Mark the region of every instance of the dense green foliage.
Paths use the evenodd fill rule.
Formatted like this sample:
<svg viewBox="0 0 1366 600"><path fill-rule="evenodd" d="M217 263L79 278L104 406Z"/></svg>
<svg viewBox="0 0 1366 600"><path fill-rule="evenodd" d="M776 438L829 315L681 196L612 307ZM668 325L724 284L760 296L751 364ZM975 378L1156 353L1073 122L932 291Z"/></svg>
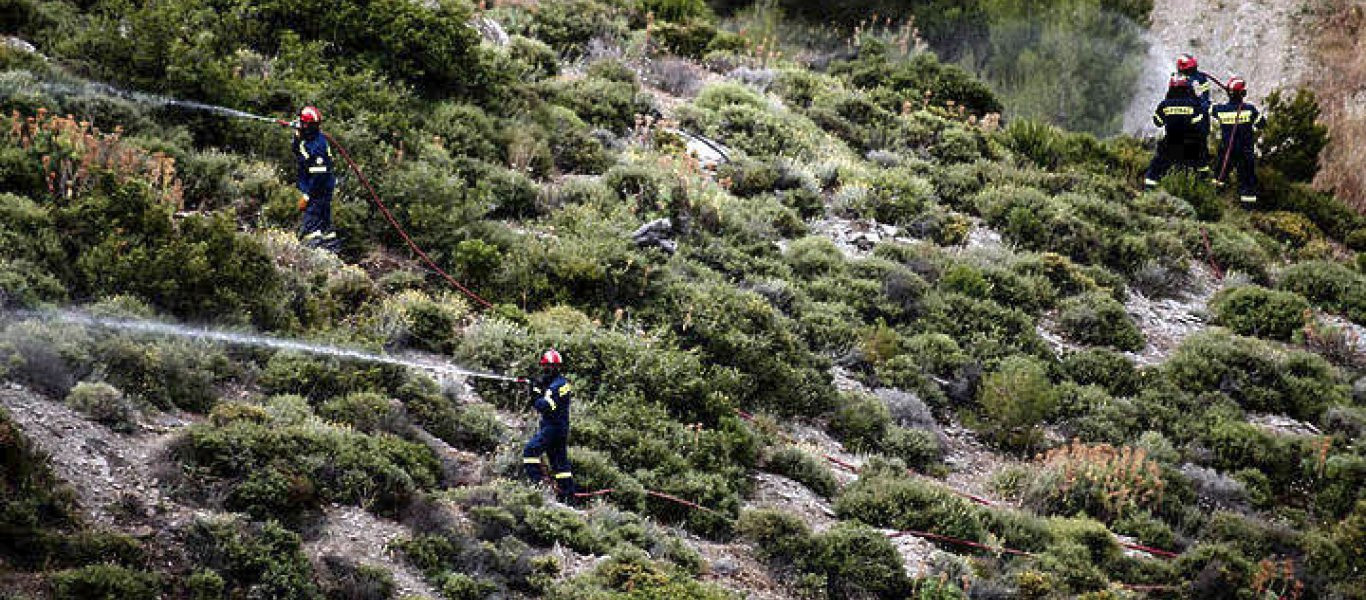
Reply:
<svg viewBox="0 0 1366 600"><path fill-rule="evenodd" d="M1176 595L1252 597L1296 588L1313 597L1358 597L1366 482L1360 350L1321 311L1366 324L1361 217L1305 183L1323 141L1310 95L1270 105L1263 209L1249 213L1200 177L1172 175L1154 192L1135 189L1148 153L1139 141L1071 131L1111 132L1132 78L1147 1L765 3L748 9L702 0L581 0L533 3L403 2L280 3L20 0L3 22L48 58L0 46L0 151L0 305L25 311L0 324L0 377L128 437L184 420L155 469L161 497L190 510L234 514L170 522L127 509L112 531L94 529L12 417L0 418L0 547L7 581L35 582L58 597L320 598L393 596L395 577L373 566L306 554L307 543L338 510L366 510L407 531L391 548L445 598L665 599L729 597L730 578L696 551L705 542L749 541L785 590L813 598L1101 597L1122 584L1177 586ZM439 381L388 363L137 335L41 317L72 303L96 316L248 329L375 352L408 353L507 374L532 375L541 348L560 349L576 396L570 454L582 487L613 490L580 511L548 502L543 489L512 483L532 420L521 384ZM400 221L436 263L495 305L487 311L420 267L350 173L342 178L334 208L343 248L335 256L298 243L287 134L258 122L87 84L77 74L136 90L278 116L315 103ZM1020 461L973 489L1019 507L978 506L940 480L972 437ZM803 486L831 503L834 524L818 531L784 510L741 510L772 485ZM909 580L896 544L875 527L954 536L986 548L940 538L925 579ZM1208 286L1212 330L1174 336L1133 315L1198 307ZM722 142L734 156L712 169L688 154L675 128ZM1124 555L1114 533L1182 553L1172 563ZM671 249L632 243L637 227L668 217ZM851 26L880 13L856 34L781 20L777 9ZM862 472L834 474L824 455L839 444ZM910 14L936 53L920 49L901 14ZM146 524L158 529L140 541L115 532ZM511 34L500 46L486 18Z"/></svg>

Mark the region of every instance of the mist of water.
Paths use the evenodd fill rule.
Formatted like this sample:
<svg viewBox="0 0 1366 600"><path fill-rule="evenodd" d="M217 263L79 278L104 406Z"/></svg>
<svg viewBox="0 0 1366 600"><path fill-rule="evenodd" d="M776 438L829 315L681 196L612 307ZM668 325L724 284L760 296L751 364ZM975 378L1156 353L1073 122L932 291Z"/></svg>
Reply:
<svg viewBox="0 0 1366 600"><path fill-rule="evenodd" d="M243 347L281 350L423 370L439 375L513 382L521 382L521 378L463 368L436 358L404 358L343 347L269 336L187 326L142 319L99 316L72 310L54 310L50 311L21 311L16 314L21 318L57 322L95 328L103 328L151 336L183 338Z"/></svg>
<svg viewBox="0 0 1366 600"><path fill-rule="evenodd" d="M123 89L104 83L84 81L72 83L52 82L34 82L40 87L49 93L60 96L100 96L115 97L146 105L162 107L172 107L207 112L231 118L249 119L266 122L275 122L276 119L258 115L235 109L192 101L183 100L147 93Z"/></svg>

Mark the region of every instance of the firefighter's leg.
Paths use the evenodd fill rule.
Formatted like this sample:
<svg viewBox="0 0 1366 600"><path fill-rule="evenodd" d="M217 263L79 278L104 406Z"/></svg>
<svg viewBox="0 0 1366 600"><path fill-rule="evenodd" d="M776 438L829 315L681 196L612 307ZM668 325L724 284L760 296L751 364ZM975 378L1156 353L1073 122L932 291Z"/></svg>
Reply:
<svg viewBox="0 0 1366 600"><path fill-rule="evenodd" d="M333 226L332 204L334 187L326 184L317 194L317 200L322 222L322 234L316 246L334 252L340 249L340 241Z"/></svg>
<svg viewBox="0 0 1366 600"><path fill-rule="evenodd" d="M1258 199L1258 189L1255 168L1255 154L1251 151L1236 153L1234 158L1237 162L1239 195L1242 202L1248 204L1255 204Z"/></svg>
<svg viewBox="0 0 1366 600"><path fill-rule="evenodd" d="M543 472L541 462L541 457L546 451L546 433L545 429L540 429L525 446L523 453L523 464L525 476L532 484L543 481Z"/></svg>
<svg viewBox="0 0 1366 600"><path fill-rule="evenodd" d="M326 223L323 213L317 207L316 201L310 199L308 206L302 214L299 231L299 236L305 245L315 247L320 244L325 233Z"/></svg>
<svg viewBox="0 0 1366 600"><path fill-rule="evenodd" d="M567 445L567 436L561 436L548 445L547 452L558 496L562 499L572 498L578 491L572 472L572 466L568 458Z"/></svg>
<svg viewBox="0 0 1366 600"><path fill-rule="evenodd" d="M1165 143L1159 143L1157 150L1145 174L1144 185L1147 189L1155 188L1171 167L1171 163L1169 155L1169 149Z"/></svg>

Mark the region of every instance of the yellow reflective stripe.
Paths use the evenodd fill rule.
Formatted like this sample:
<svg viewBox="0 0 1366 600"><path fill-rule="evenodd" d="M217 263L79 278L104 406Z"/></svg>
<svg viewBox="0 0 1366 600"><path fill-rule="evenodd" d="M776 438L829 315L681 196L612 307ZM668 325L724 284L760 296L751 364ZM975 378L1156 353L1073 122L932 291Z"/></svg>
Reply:
<svg viewBox="0 0 1366 600"><path fill-rule="evenodd" d="M1164 121L1160 115L1154 115L1152 120L1155 125L1160 127L1164 125Z"/></svg>
<svg viewBox="0 0 1366 600"><path fill-rule="evenodd" d="M540 464L540 458L536 457L524 457L523 462L525 464Z"/></svg>
<svg viewBox="0 0 1366 600"><path fill-rule="evenodd" d="M554 476L555 479L563 479L572 478L572 473L568 472L563 472L559 473L555 473Z"/></svg>
<svg viewBox="0 0 1366 600"><path fill-rule="evenodd" d="M566 382L566 383L562 385L559 389L560 393L563 394L570 392L572 388L570 384Z"/></svg>
<svg viewBox="0 0 1366 600"><path fill-rule="evenodd" d="M1166 115L1188 115L1193 114L1196 112L1194 107L1182 106L1170 106L1162 109L1162 113Z"/></svg>
<svg viewBox="0 0 1366 600"><path fill-rule="evenodd" d="M302 238L306 240L322 237L323 233L320 231L314 231L307 234Z"/></svg>
<svg viewBox="0 0 1366 600"><path fill-rule="evenodd" d="M545 399L546 403L548 404L551 411L557 410L557 405L548 395Z"/></svg>
<svg viewBox="0 0 1366 600"><path fill-rule="evenodd" d="M324 173L328 172L328 167L324 166L314 166L308 168L308 172L313 173Z"/></svg>
<svg viewBox="0 0 1366 600"><path fill-rule="evenodd" d="M1203 121L1205 115L1202 113L1192 119L1192 123L1198 123L1202 121Z"/></svg>
<svg viewBox="0 0 1366 600"><path fill-rule="evenodd" d="M300 140L298 144L299 154L305 159L309 159L310 155L307 150L307 147L304 141Z"/></svg>
<svg viewBox="0 0 1366 600"><path fill-rule="evenodd" d="M1244 124L1252 122L1254 116L1249 112L1219 112L1216 115L1220 122L1226 125L1239 124Z"/></svg>

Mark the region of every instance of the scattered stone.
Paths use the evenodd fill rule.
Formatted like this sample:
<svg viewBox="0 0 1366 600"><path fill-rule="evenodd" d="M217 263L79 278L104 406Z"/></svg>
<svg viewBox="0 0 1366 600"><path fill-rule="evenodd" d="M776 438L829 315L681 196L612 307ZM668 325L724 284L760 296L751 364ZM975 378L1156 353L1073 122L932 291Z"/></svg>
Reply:
<svg viewBox="0 0 1366 600"><path fill-rule="evenodd" d="M669 254L674 254L677 249L677 243L671 239L674 229L672 221L668 218L661 218L646 223L632 233L632 239L639 248L657 247Z"/></svg>

